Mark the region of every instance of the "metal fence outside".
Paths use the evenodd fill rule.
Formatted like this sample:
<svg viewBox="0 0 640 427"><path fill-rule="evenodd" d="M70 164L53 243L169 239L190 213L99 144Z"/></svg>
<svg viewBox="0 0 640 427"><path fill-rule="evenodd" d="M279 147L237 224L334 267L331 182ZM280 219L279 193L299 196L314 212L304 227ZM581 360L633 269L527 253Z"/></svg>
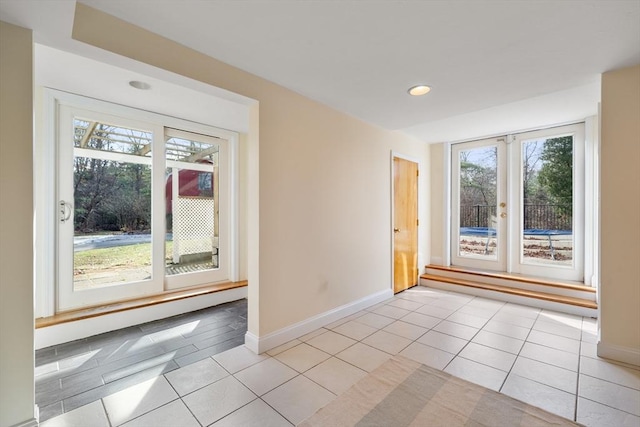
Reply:
<svg viewBox="0 0 640 427"><path fill-rule="evenodd" d="M491 218L496 216L496 206L480 205L460 205L460 227L488 227L492 229Z"/></svg>
<svg viewBox="0 0 640 427"><path fill-rule="evenodd" d="M568 230L572 230L572 218L570 205L534 204L524 204L524 229ZM460 227L492 227L491 218L496 216L496 206L480 205L460 205Z"/></svg>

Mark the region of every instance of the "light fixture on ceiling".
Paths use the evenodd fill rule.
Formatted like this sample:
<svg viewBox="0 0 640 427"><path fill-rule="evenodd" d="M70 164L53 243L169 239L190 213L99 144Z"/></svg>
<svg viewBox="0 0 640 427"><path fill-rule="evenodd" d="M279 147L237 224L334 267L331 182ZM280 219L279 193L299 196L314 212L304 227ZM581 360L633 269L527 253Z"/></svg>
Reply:
<svg viewBox="0 0 640 427"><path fill-rule="evenodd" d="M408 89L408 93L413 96L421 96L427 94L431 89L432 88L426 85L417 85Z"/></svg>
<svg viewBox="0 0 640 427"><path fill-rule="evenodd" d="M151 85L150 85L147 83L142 81L138 81L134 80L135 81L130 81L129 84L132 87L141 90L147 90L151 89Z"/></svg>

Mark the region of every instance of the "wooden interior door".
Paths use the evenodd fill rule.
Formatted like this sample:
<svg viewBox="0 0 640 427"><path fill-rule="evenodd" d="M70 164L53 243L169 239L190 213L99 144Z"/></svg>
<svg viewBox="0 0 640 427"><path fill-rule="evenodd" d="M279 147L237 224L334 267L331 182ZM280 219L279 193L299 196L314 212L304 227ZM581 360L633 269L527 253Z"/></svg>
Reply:
<svg viewBox="0 0 640 427"><path fill-rule="evenodd" d="M393 257L394 293L400 292L417 284L418 278L417 256L418 252L418 164L414 162L393 156L393 201L394 205L393 216Z"/></svg>

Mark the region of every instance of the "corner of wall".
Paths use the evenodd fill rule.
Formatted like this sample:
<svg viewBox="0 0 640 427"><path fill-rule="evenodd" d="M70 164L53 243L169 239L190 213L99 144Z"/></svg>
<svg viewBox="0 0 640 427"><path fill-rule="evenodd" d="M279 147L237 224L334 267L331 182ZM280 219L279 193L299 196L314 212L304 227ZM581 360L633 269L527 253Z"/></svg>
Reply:
<svg viewBox="0 0 640 427"><path fill-rule="evenodd" d="M600 287L599 291L600 323L600 342L598 346L598 354L618 360L636 360L640 349L640 269L637 264L640 256L640 194L637 190L637 184L640 180L640 170L637 163L640 158L640 120L640 64L634 66L607 72L602 75L600 161Z"/></svg>
<svg viewBox="0 0 640 427"><path fill-rule="evenodd" d="M33 259L33 134L33 36L30 30L0 21L0 123L0 168L2 175L0 182L0 192L2 199L0 206L0 234L2 238L0 245L0 344L2 348L0 358L0 425L34 425L34 337Z"/></svg>

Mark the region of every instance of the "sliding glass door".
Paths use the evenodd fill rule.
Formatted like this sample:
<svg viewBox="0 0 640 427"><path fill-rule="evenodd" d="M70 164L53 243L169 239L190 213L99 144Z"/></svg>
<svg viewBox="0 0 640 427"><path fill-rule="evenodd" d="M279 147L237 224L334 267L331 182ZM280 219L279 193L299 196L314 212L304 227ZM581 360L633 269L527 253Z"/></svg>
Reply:
<svg viewBox="0 0 640 427"><path fill-rule="evenodd" d="M58 147L57 262L58 270L56 311L62 311L129 299L179 288L230 280L230 203L229 143L225 138L170 128L153 121L132 119L135 110L128 116L119 116L61 104L58 116Z"/></svg>
<svg viewBox="0 0 640 427"><path fill-rule="evenodd" d="M158 171L163 162L162 127L124 118L61 105L59 133L59 177L58 194L59 198L58 247L58 309L63 310L92 305L162 291L162 248L158 246L162 239L162 217L157 214L162 205L154 194L154 181L162 180L162 170Z"/></svg>
<svg viewBox="0 0 640 427"><path fill-rule="evenodd" d="M227 164L228 152L226 142L218 138L169 128L165 132L166 159L165 186L165 214L166 222L165 269L167 289L223 280L228 277L228 264L222 261L228 259L228 248L220 243L228 241L228 180L227 167L220 167Z"/></svg>

